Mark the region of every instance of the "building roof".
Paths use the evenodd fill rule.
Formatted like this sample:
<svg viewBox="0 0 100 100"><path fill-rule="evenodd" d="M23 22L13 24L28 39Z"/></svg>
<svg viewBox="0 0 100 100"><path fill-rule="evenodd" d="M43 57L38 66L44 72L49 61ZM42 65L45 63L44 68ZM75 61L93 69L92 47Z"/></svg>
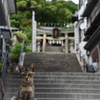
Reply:
<svg viewBox="0 0 100 100"><path fill-rule="evenodd" d="M84 48L89 51L90 51L99 43L100 39L100 25L91 37L88 42L85 46Z"/></svg>
<svg viewBox="0 0 100 100"><path fill-rule="evenodd" d="M90 0L87 5L83 13L82 17L86 17L90 15L92 11L96 4L96 2L97 4L99 0Z"/></svg>
<svg viewBox="0 0 100 100"><path fill-rule="evenodd" d="M5 14L3 5L1 1L1 0L0 1L0 26L6 26L7 23L6 22Z"/></svg>
<svg viewBox="0 0 100 100"><path fill-rule="evenodd" d="M17 13L16 4L16 0L8 0L8 2L10 13Z"/></svg>

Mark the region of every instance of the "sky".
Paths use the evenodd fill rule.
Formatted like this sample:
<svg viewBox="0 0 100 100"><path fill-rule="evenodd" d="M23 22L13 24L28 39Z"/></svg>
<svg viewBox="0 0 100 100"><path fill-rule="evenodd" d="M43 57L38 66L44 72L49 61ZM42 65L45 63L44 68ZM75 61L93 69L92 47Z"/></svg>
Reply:
<svg viewBox="0 0 100 100"><path fill-rule="evenodd" d="M79 2L79 0L71 0L75 3L78 4Z"/></svg>
<svg viewBox="0 0 100 100"><path fill-rule="evenodd" d="M78 4L79 2L79 0L71 0L75 3ZM50 1L52 0L48 0L46 1ZM67 1L69 0L64 0Z"/></svg>

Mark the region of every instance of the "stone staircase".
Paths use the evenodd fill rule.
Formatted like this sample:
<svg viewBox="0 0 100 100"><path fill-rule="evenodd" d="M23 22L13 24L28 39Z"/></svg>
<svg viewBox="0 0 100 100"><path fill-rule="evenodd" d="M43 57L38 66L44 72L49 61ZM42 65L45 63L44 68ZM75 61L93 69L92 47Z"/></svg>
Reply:
<svg viewBox="0 0 100 100"><path fill-rule="evenodd" d="M35 92L35 98L38 100L100 100L100 74L98 73L83 73L74 54L48 54L50 53L44 54L40 54L34 53L36 54L27 54L25 55L24 66L29 66L33 61L35 64L35 74L34 78ZM11 72L6 75L4 84L5 90L5 95L4 100L10 100L11 97L15 95L18 89L19 84L20 80L19 74L16 70L16 72Z"/></svg>
<svg viewBox="0 0 100 100"><path fill-rule="evenodd" d="M55 52L57 53L51 53L47 52L49 53L32 53L34 54L30 53L26 53L25 55L24 62L24 67L26 67L30 66L31 63L34 63L35 65L35 72L82 72L82 70L77 59L75 54L71 54L59 53Z"/></svg>
<svg viewBox="0 0 100 100"><path fill-rule="evenodd" d="M74 72L73 73L71 72L35 72L34 82L35 86L35 98L38 100L100 100L100 78L99 76L100 74L87 73L77 72L78 73ZM5 89L5 95L4 100L10 100L11 97L15 95L16 95L18 88L20 80L18 72L14 72L12 73L8 73L5 79L5 85L4 83Z"/></svg>
<svg viewBox="0 0 100 100"><path fill-rule="evenodd" d="M61 46L57 46L47 45L46 48L46 52L63 52L63 47Z"/></svg>

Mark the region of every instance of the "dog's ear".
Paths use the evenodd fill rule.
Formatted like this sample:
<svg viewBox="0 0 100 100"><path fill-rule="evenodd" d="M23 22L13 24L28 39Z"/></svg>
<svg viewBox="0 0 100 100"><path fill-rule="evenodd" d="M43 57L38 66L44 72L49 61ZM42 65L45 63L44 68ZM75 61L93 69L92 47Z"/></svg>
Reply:
<svg viewBox="0 0 100 100"><path fill-rule="evenodd" d="M19 65L18 66L20 72L21 72L25 70L25 68L23 66Z"/></svg>
<svg viewBox="0 0 100 100"><path fill-rule="evenodd" d="M29 68L30 69L33 71L34 71L34 67L35 69L34 64L35 63L32 63Z"/></svg>

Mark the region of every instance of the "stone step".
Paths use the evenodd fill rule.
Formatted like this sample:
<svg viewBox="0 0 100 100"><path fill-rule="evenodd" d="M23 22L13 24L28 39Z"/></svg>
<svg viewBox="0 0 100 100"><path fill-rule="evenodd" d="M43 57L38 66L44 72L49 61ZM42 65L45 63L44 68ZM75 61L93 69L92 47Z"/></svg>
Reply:
<svg viewBox="0 0 100 100"><path fill-rule="evenodd" d="M95 75L93 76L89 76L87 75L88 76L83 75L85 76L79 75L74 75L76 76L68 75L47 75L49 74L45 75L37 75L35 74L34 78L37 79L60 79L58 80L63 79L73 79L86 80L99 80L100 78L100 77ZM11 78L16 79L14 78L20 79L20 75L19 74L15 75L9 75L11 74L7 75L8 76L4 79L7 80L8 78L11 79Z"/></svg>
<svg viewBox="0 0 100 100"><path fill-rule="evenodd" d="M100 100L100 99L91 99L79 98L35 98L38 100Z"/></svg>
<svg viewBox="0 0 100 100"><path fill-rule="evenodd" d="M82 93L64 93L66 94L62 93L39 93L35 95L36 98L40 97L38 98L78 98L82 99L80 98L88 99L86 98L91 99L100 99L100 94L98 94L92 93L94 94L90 93L92 94L84 93L80 94Z"/></svg>
<svg viewBox="0 0 100 100"><path fill-rule="evenodd" d="M78 88L37 88L36 87L35 92L47 92L52 93L50 92L59 93L100 93L100 89L92 89L82 88L84 89Z"/></svg>
<svg viewBox="0 0 100 100"><path fill-rule="evenodd" d="M37 92L39 93L35 93L35 98L39 98L37 97L42 98L78 98L82 99L80 98L89 99L100 99L100 93L96 94L97 93L47 93L43 92L45 93L41 92L43 93ZM5 97L5 98L14 96L15 95L17 94L15 93L7 93Z"/></svg>
<svg viewBox="0 0 100 100"><path fill-rule="evenodd" d="M43 79L45 80L39 79L34 79L34 82L37 83L52 83L57 84L55 83L64 84L62 83L67 84L68 83L81 84L100 84L100 80L84 80L72 79L74 80L68 79L64 79L66 80L62 79L58 80L59 79Z"/></svg>
<svg viewBox="0 0 100 100"><path fill-rule="evenodd" d="M63 72L57 72L59 73L55 72L42 72L38 73L40 72L35 72L34 78L39 78L37 77L44 78L75 78L79 79L77 78L83 79L81 78L86 79L84 78L89 79L95 79L93 78L97 79L95 78L99 79L100 77L99 78L100 74L96 73L98 74L94 73L96 74L92 73L71 73L65 72L67 73ZM7 77L6 75L5 80L9 78L16 79L14 78L19 79L20 77L20 76L18 72L12 73L14 72L10 73L7 73Z"/></svg>
<svg viewBox="0 0 100 100"><path fill-rule="evenodd" d="M41 75L53 75L51 76L56 75L60 75L58 76L67 75L72 75L85 76L99 76L100 74L100 73L92 73L80 72L35 72L35 75L38 75L36 76Z"/></svg>
<svg viewBox="0 0 100 100"><path fill-rule="evenodd" d="M83 77L99 77L100 75L100 73L92 73L78 72L35 72L35 76L40 76L40 77L44 75L45 76L59 76L64 77L62 76L67 76L78 77L76 76Z"/></svg>
<svg viewBox="0 0 100 100"><path fill-rule="evenodd" d="M78 88L37 88L36 87L35 92L44 92L48 93L46 92L52 93L50 92L59 93L98 93L96 94L100 93L100 89L90 89L82 88L84 89Z"/></svg>
<svg viewBox="0 0 100 100"><path fill-rule="evenodd" d="M90 99L78 98L37 98L34 100L100 100L100 99ZM9 98L4 98L4 100L9 100Z"/></svg>
<svg viewBox="0 0 100 100"><path fill-rule="evenodd" d="M39 75L44 76L42 75L47 76L53 76L57 75L62 76L73 76L71 77L75 76L74 77L78 76L82 77L80 76L89 77L99 77L100 75L100 73L92 73L78 72L35 72L35 76L41 76ZM20 77L19 72L15 71L17 72L11 72L7 73L7 77L11 75L12 76L16 76Z"/></svg>
<svg viewBox="0 0 100 100"><path fill-rule="evenodd" d="M69 76L65 75L67 76L63 75L65 76L60 76L54 75L56 76L52 75L54 76L46 75L47 76L42 75L40 76L38 75L37 77L37 75L33 78L38 79L42 79L40 80L44 79L46 79L50 80L48 79L52 80L50 79L56 80L60 80L64 79L64 80L68 79L69 80L100 80L100 77L98 76L96 77L92 76L90 77L86 76L82 77L84 76L70 76L72 75Z"/></svg>
<svg viewBox="0 0 100 100"><path fill-rule="evenodd" d="M57 46L47 45L46 48L46 52L62 52L63 51L63 47L61 46Z"/></svg>
<svg viewBox="0 0 100 100"><path fill-rule="evenodd" d="M95 77L97 76L92 76L88 77L90 76L86 76L82 77L84 76L80 76L76 75L78 76L74 75L76 76L66 75L59 76L57 75L49 75L43 76L45 75L38 76L40 75L35 75L34 77L35 81L36 79L39 80L43 80L41 79L48 80L52 80L50 79L55 80L55 79L58 80L63 80L64 79L71 80L75 79L73 80L99 80L100 78L99 76ZM20 75L15 75L11 76L13 75L8 75L5 79L5 81L10 79L11 80L19 80L22 79L18 76Z"/></svg>
<svg viewBox="0 0 100 100"><path fill-rule="evenodd" d="M100 89L95 89L89 88L91 89L83 88L84 89L78 88L40 88L36 87L38 88L35 87L35 92L47 92L45 93L50 92L50 93L54 92L57 93L55 92L60 93L100 93ZM7 93L14 92L16 93L18 90L17 86L16 88L9 88L5 89L6 94Z"/></svg>
<svg viewBox="0 0 100 100"><path fill-rule="evenodd" d="M89 84L79 84L75 83L77 84L72 83L66 84L59 84L55 83L57 84L53 83L55 84L51 83L53 84L49 83L35 83L35 87L38 88L43 88L41 87L45 88L43 87L47 88L51 88L49 87L54 88L87 88L100 89L100 84L91 84L93 83ZM19 83L14 84L16 83L5 83L4 86L7 87L19 87Z"/></svg>
<svg viewBox="0 0 100 100"><path fill-rule="evenodd" d="M98 84L99 85L100 84L100 80L80 80L76 79L70 80L72 79L65 79L67 80L63 79L59 79L61 80L55 79L43 79L45 80L41 79L34 79L34 83L37 84L61 84L59 85L68 84L78 84L76 85L80 84L84 84L82 85L86 84L90 85L88 84ZM12 83L13 84L20 83L20 79L15 79L11 80L5 80L5 84L8 83L6 84L11 84ZM11 82L12 80L13 82L14 83Z"/></svg>
<svg viewBox="0 0 100 100"><path fill-rule="evenodd" d="M49 87L54 88L89 88L98 89L99 88L100 90L100 85L95 85L97 84L93 85L95 84L88 84L90 85L84 84L86 85L82 84L64 84L66 85L62 84L61 85L57 84L46 84L48 83L44 84L43 83L41 84L35 84L35 87L42 88L40 87L51 88Z"/></svg>
<svg viewBox="0 0 100 100"><path fill-rule="evenodd" d="M35 98L38 100L100 100L98 99L91 99L79 98Z"/></svg>

